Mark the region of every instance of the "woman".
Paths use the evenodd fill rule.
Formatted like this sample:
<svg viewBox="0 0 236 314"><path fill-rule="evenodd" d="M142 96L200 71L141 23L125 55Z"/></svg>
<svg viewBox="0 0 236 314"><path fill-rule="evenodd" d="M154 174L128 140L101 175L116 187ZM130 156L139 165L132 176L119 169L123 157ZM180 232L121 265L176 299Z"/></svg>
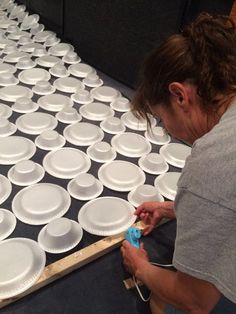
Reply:
<svg viewBox="0 0 236 314"><path fill-rule="evenodd" d="M139 250L133 247L125 240L121 249L125 266L129 272L133 274L151 290L152 296L150 303L152 313L161 313L159 307L160 301L180 310L166 313L187 313L196 314L214 313L231 314L236 313L236 151L236 30L232 21L223 16L213 16L203 13L180 34L172 36L149 56L145 63L140 85L133 102L134 110L138 114L147 118L149 113L161 119L166 129L172 136L193 144L191 155L187 160L178 183L178 191L175 201L161 203L155 202L145 203L136 209L136 215L148 225L143 234L148 234L162 217L177 218L177 231L173 263L177 271L173 272L153 265L148 261L147 253L142 245Z"/></svg>

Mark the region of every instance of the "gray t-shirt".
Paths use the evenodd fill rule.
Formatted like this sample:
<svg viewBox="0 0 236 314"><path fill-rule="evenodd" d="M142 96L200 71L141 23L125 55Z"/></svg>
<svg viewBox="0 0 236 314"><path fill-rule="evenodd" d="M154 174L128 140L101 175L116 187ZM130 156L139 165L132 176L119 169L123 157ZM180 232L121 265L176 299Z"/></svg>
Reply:
<svg viewBox="0 0 236 314"><path fill-rule="evenodd" d="M189 156L178 183L178 192L175 201L175 208L177 220L177 232L173 262L175 267L179 270L200 279L213 283L221 293L232 302L236 303L236 104L233 104L224 114L217 125L209 132L195 142L193 146L191 156Z"/></svg>

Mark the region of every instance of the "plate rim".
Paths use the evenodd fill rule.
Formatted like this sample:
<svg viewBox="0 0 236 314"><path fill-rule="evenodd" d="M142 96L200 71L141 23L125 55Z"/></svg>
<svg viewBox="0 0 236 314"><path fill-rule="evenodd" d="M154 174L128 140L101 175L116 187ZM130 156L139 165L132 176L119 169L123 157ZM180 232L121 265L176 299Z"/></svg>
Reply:
<svg viewBox="0 0 236 314"><path fill-rule="evenodd" d="M130 132L122 132L113 136L111 140L111 146L120 154L127 157L134 158L138 158L148 154L152 151L152 146L150 142L142 135L136 133ZM142 152L134 154L125 151L121 149L116 145L116 141L122 136L126 136L128 134L133 134L144 141L146 143L147 147L145 151L141 153Z"/></svg>
<svg viewBox="0 0 236 314"><path fill-rule="evenodd" d="M49 151L44 157L42 163L44 168L47 173L54 177L55 177L63 179L72 179L79 174L87 172L91 167L91 161L89 157L81 150L76 148L70 147L63 147L61 148ZM51 171L50 168L48 172L48 167L46 164L46 163L51 156L52 155L61 150L71 150L79 152L84 158L86 167L84 168L87 170L77 172L77 173L72 176L65 175L61 175L54 171L55 170Z"/></svg>
<svg viewBox="0 0 236 314"><path fill-rule="evenodd" d="M1 295L0 297L3 299L13 297L21 293L22 293L28 289L38 280L42 273L46 264L46 255L44 251L40 248L37 242L31 239L26 238L22 237L15 237L17 238L12 238L4 240L0 242L0 247L2 243L3 244L5 244L7 242L12 242L16 241L18 244L19 240L21 242L26 242L31 243L32 247L34 246L35 251L35 253L38 249L37 254L41 255L41 259L38 272L37 271L37 275L31 276L33 277L31 281L27 280L27 286L26 284L23 288L22 286L22 282L20 286L21 288L22 289L18 289L17 293L14 288L12 291L12 293L8 293L10 292ZM14 289L14 293L13 291Z"/></svg>
<svg viewBox="0 0 236 314"><path fill-rule="evenodd" d="M62 217L69 209L71 205L71 198L69 194L66 189L58 185L53 183L44 182L40 182L35 184L27 186L20 190L14 197L12 201L12 210L15 215L20 221L30 225L41 225L49 223L51 220ZM18 198L27 190L27 191L39 185L50 185L55 187L63 192L63 197L66 203L66 204L65 208L60 210L57 214L54 214L54 216L47 219L41 220L33 218L29 218L25 217L25 215L21 213L20 215L18 214L19 208L17 210L15 203ZM22 211L22 208L19 210ZM34 213L33 216L35 216ZM23 211L25 214L24 210Z"/></svg>
<svg viewBox="0 0 236 314"><path fill-rule="evenodd" d="M136 218L134 214L131 220L130 218L130 223L127 223L123 226L119 228L118 232L106 231L94 232L95 228L88 228L88 227L83 225L80 220L81 213L81 209L83 212L90 204L98 201L101 199L117 199L122 202L127 204L127 208L129 205L130 210L133 210L133 214L135 211L135 209L133 205L131 204L126 200L118 197L108 196L103 196L89 201L84 204L79 210L78 215L78 220L84 230L91 234L94 234L100 236L109 236L118 234L124 231L136 221L137 217Z"/></svg>
<svg viewBox="0 0 236 314"><path fill-rule="evenodd" d="M143 170L135 164L131 162L123 160L114 160L107 163L102 164L98 170L98 178L102 183L104 186L112 190L120 192L128 192L134 188L145 183L146 179L146 176ZM112 184L110 184L105 182L104 184L104 179L102 178L101 180L101 174L105 167L107 167L112 163L118 163L116 162L128 163L134 166L134 167L138 167L136 169L140 172L140 176L142 176L142 182L137 184L137 185L127 188L123 188L119 186L119 187L116 186Z"/></svg>

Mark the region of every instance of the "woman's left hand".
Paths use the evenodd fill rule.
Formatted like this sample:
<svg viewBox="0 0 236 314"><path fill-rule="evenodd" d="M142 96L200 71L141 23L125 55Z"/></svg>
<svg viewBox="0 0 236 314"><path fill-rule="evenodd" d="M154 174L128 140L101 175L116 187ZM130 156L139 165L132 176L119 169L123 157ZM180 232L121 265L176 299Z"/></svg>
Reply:
<svg viewBox="0 0 236 314"><path fill-rule="evenodd" d="M129 272L139 279L139 270L141 270L143 265L149 263L149 261L147 253L144 247L143 243L142 242L139 249L133 246L126 240L122 242L121 251L123 258L123 262L126 269Z"/></svg>

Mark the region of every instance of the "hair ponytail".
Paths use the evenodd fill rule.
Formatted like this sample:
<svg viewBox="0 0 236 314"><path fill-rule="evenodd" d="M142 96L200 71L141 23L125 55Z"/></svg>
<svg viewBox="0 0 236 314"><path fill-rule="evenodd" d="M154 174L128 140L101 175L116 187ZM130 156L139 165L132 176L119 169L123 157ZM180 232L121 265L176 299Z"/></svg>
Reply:
<svg viewBox="0 0 236 314"><path fill-rule="evenodd" d="M134 110L140 115L148 119L147 113L150 113L150 107L160 104L169 106L169 84L174 81L183 82L189 80L196 85L198 94L201 98L204 110L213 110L217 105L217 95L222 94L231 94L236 92L236 31L234 22L225 16L212 16L206 13L201 13L190 25L185 28L181 34L177 34L172 36L163 43L160 47L156 49L149 55L144 64L141 73L139 86L132 102Z"/></svg>
<svg viewBox="0 0 236 314"><path fill-rule="evenodd" d="M206 13L202 13L193 23L186 27L182 34L189 42L189 48L195 67L195 82L198 88L198 94L202 99L205 106L211 106L214 102L216 95L220 93L224 94L235 90L236 80L236 31L234 22L225 16L212 16Z"/></svg>

